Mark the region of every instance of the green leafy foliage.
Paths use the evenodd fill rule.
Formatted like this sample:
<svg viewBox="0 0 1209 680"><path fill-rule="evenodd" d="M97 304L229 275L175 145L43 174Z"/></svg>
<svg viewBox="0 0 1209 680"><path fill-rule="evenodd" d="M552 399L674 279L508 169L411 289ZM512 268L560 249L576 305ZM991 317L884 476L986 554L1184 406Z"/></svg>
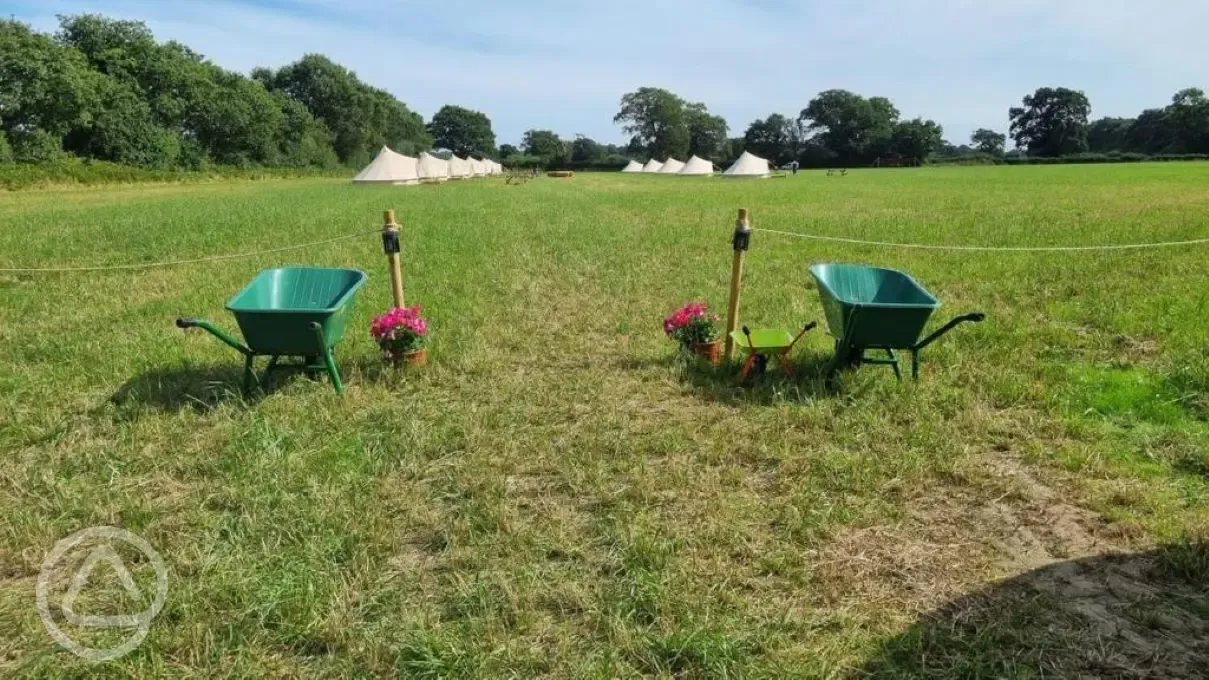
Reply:
<svg viewBox="0 0 1209 680"><path fill-rule="evenodd" d="M55 160L62 155L62 143L60 137L44 130L36 129L17 129L10 131L12 152L15 161L22 163L41 163Z"/></svg>
<svg viewBox="0 0 1209 680"><path fill-rule="evenodd" d="M571 145L571 160L575 162L590 163L602 161L608 152L606 147L591 139L582 135L578 135Z"/></svg>
<svg viewBox="0 0 1209 680"><path fill-rule="evenodd" d="M878 156L892 135L899 113L890 101L882 97L866 98L845 90L828 90L817 95L799 115L799 119L805 122L809 130L818 134L825 147L831 151L842 163L867 162Z"/></svg>
<svg viewBox="0 0 1209 680"><path fill-rule="evenodd" d="M1005 150L1006 135L986 128L980 128L971 134L971 143L976 150L981 153L993 156L1002 156Z"/></svg>
<svg viewBox="0 0 1209 680"><path fill-rule="evenodd" d="M1088 99L1083 92L1061 87L1057 88L1043 87L1024 97L1022 107L1014 107L1009 110L1011 125L1011 134L1019 148L1026 149L1030 155L1059 156L1088 151L1087 128L1091 107Z"/></svg>
<svg viewBox="0 0 1209 680"><path fill-rule="evenodd" d="M686 156L696 155L708 159L714 159L727 140L728 126L724 118L710 114L705 104L699 102L686 105L685 112L687 118L689 146Z"/></svg>
<svg viewBox="0 0 1209 680"><path fill-rule="evenodd" d="M483 156L495 156L495 137L490 120L485 114L458 106L444 105L434 116L428 127L435 146L449 150L460 156L474 155Z"/></svg>
<svg viewBox="0 0 1209 680"><path fill-rule="evenodd" d="M1 129L0 131L0 164L7 163L11 163L13 160L13 156L12 149L8 141L7 136Z"/></svg>
<svg viewBox="0 0 1209 680"><path fill-rule="evenodd" d="M648 157L662 159L670 157L684 158L688 155L691 139L691 133L686 113L684 100L667 90L651 87L643 87L622 96L620 111L614 117L614 123L621 123L626 134L630 134L630 150Z"/></svg>
<svg viewBox="0 0 1209 680"><path fill-rule="evenodd" d="M0 21L0 126L11 134L14 129L36 129L60 136L68 132L77 125L86 124L95 105L96 78L79 52L53 40L48 36L35 33L26 25L13 21Z"/></svg>
<svg viewBox="0 0 1209 680"><path fill-rule="evenodd" d="M927 157L943 143L943 128L934 121L917 118L912 120L900 122L894 126L889 145L891 152L907 158L922 159Z"/></svg>
<svg viewBox="0 0 1209 680"><path fill-rule="evenodd" d="M257 69L252 80L270 83L270 89L280 90L305 106L308 111L330 131L334 150L340 161L352 165L362 165L384 144L402 153L414 153L431 147L432 140L423 124L422 118L388 93L361 82L354 73L321 55L308 54L298 61L282 68L274 74L266 69ZM310 133L315 143L325 135L315 127Z"/></svg>
<svg viewBox="0 0 1209 680"><path fill-rule="evenodd" d="M566 161L570 155L571 149L569 144L560 139L557 134L549 130L531 130L525 132L522 142L524 154L541 158L544 165L549 166Z"/></svg>
<svg viewBox="0 0 1209 680"><path fill-rule="evenodd" d="M1132 119L1105 117L1091 123L1088 128L1088 147L1090 152L1099 153L1122 150L1127 147L1131 128L1136 121Z"/></svg>
<svg viewBox="0 0 1209 680"><path fill-rule="evenodd" d="M27 162L46 162L64 151L78 156L148 168L206 168L211 165L317 167L363 163L384 144L407 154L430 148L432 140L420 116L390 94L361 82L354 73L320 55L309 55L277 71L259 67L249 77L220 68L178 42L158 43L144 23L85 14L60 18L60 30L53 36L39 34L17 21L0 22L0 128L12 142L12 156Z"/></svg>

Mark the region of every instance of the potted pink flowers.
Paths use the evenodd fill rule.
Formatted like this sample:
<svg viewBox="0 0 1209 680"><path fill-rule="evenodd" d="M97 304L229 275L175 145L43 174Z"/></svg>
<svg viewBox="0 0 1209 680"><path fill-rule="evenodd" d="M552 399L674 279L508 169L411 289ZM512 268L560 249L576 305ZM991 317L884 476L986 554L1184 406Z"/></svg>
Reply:
<svg viewBox="0 0 1209 680"><path fill-rule="evenodd" d="M681 347L706 359L712 364L718 364L721 358L721 343L715 323L719 319L718 315L709 313L709 305L699 302L691 302L681 307L663 321L664 332L679 343Z"/></svg>
<svg viewBox="0 0 1209 680"><path fill-rule="evenodd" d="M426 362L427 357L426 340L429 326L421 314L421 307L417 305L412 307L394 308L374 319L371 325L371 333L387 358L397 365L402 364L414 366L423 366Z"/></svg>

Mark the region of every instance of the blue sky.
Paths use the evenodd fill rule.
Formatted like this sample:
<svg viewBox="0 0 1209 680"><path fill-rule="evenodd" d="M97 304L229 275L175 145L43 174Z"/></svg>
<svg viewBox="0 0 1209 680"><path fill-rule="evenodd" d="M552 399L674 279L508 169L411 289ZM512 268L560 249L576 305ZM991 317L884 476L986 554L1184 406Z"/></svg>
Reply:
<svg viewBox="0 0 1209 680"><path fill-rule="evenodd" d="M181 40L224 67L245 72L256 66L282 66L308 52L322 52L351 68L370 84L389 90L427 118L446 102L483 110L492 120L500 143L517 143L526 128L550 128L565 137L583 133L601 141L623 141L623 133L612 122L621 94L644 85L662 86L725 117L735 137L753 120L773 112L796 115L818 91L836 87L891 98L905 117L924 116L943 124L946 138L961 144L978 126L1007 131L1007 109L1040 85L1062 85L1086 91L1095 115L1132 116L1144 108L1164 105L1175 91L1192 85L1209 89L1209 0L827 0L516 0L434 0L423 2L376 0L0 0L0 12L52 31L58 14L90 12L145 21L161 40Z"/></svg>

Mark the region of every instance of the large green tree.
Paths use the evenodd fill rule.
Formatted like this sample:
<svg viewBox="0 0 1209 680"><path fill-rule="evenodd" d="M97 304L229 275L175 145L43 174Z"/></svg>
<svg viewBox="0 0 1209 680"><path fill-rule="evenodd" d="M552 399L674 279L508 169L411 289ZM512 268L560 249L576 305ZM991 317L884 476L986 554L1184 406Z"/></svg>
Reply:
<svg viewBox="0 0 1209 680"><path fill-rule="evenodd" d="M684 158L688 156L691 143L691 134L684 100L667 90L651 87L643 87L622 96L619 112L614 117L614 123L621 123L626 134L631 136L629 147L631 151L653 158L664 159L671 157Z"/></svg>
<svg viewBox="0 0 1209 680"><path fill-rule="evenodd" d="M1171 125L1165 109L1146 109L1131 124L1126 134L1127 146L1130 150L1148 154L1163 153L1170 151L1175 143L1176 134Z"/></svg>
<svg viewBox="0 0 1209 680"><path fill-rule="evenodd" d="M1171 105L1167 106L1167 119L1174 130L1177 150L1183 153L1209 153L1209 101L1206 97L1204 91L1198 88L1188 88L1178 92L1173 96Z"/></svg>
<svg viewBox="0 0 1209 680"><path fill-rule="evenodd" d="M685 105L685 113L688 130L689 143L687 155L696 155L708 159L716 158L727 139L728 125L723 117L711 114L705 104L699 102Z"/></svg>
<svg viewBox="0 0 1209 680"><path fill-rule="evenodd" d="M601 162L609 153L608 149L594 140L583 135L577 135L571 146L571 160L577 162Z"/></svg>
<svg viewBox="0 0 1209 680"><path fill-rule="evenodd" d="M1104 117L1091 122L1088 127L1088 147L1090 152L1103 153L1128 150L1128 133L1135 119Z"/></svg>
<svg viewBox="0 0 1209 680"><path fill-rule="evenodd" d="M267 81L304 105L332 134L334 148L342 162L359 166L385 144L405 153L412 153L429 148L432 140L421 117L388 93L365 84L351 71L322 55L308 54L299 61L284 67L271 76L262 70L256 71L256 80Z"/></svg>
<svg viewBox="0 0 1209 680"><path fill-rule="evenodd" d="M896 123L891 134L889 142L889 150L893 153L918 161L922 161L927 158L940 148L943 143L943 127L933 121L918 118Z"/></svg>
<svg viewBox="0 0 1209 680"><path fill-rule="evenodd" d="M764 119L753 121L745 132L743 142L746 149L779 165L795 160L808 162L802 155L811 142L808 131L802 121L775 113ZM816 154L812 153L810 161L815 161Z"/></svg>
<svg viewBox="0 0 1209 680"><path fill-rule="evenodd" d="M78 126L64 139L64 147L77 155L131 165L150 167L171 167L177 164L180 153L180 139L179 135L158 125L154 119L150 105L132 86L106 76L102 82L102 90L89 124Z"/></svg>
<svg viewBox="0 0 1209 680"><path fill-rule="evenodd" d="M548 130L538 130L532 129L525 132L522 141L522 145L525 154L541 158L545 166L564 162L568 159L568 146L555 132Z"/></svg>
<svg viewBox="0 0 1209 680"><path fill-rule="evenodd" d="M79 51L52 40L49 36L33 32L27 25L3 19L0 23L0 129L6 131L15 149L18 136L28 137L35 133L59 139L78 126L90 123L98 98L99 80Z"/></svg>
<svg viewBox="0 0 1209 680"><path fill-rule="evenodd" d="M433 117L427 127L437 147L446 149L462 156L469 154L486 155L495 155L495 135L492 129L490 120L484 113L452 105L444 105Z"/></svg>
<svg viewBox="0 0 1209 680"><path fill-rule="evenodd" d="M1023 106L1010 108L1011 132L1017 147L1025 149L1030 155L1047 156L1057 156L1088 151L1087 133L1090 104L1084 92L1061 87L1044 87L1023 98Z"/></svg>
<svg viewBox="0 0 1209 680"><path fill-rule="evenodd" d="M747 150L761 157L780 163L790 146L789 133L790 120L783 115L774 113L764 119L756 120L749 124L744 134L743 143Z"/></svg>
<svg viewBox="0 0 1209 680"><path fill-rule="evenodd" d="M974 149L980 152L994 156L1002 156L1005 151L1006 140L1007 138L1005 134L985 128L978 128L971 136L971 143Z"/></svg>
<svg viewBox="0 0 1209 680"><path fill-rule="evenodd" d="M900 114L889 100L883 97L866 98L852 92L837 89L820 92L800 113L799 120L806 124L807 128L816 134L824 147L841 163L861 163L870 161L888 146Z"/></svg>

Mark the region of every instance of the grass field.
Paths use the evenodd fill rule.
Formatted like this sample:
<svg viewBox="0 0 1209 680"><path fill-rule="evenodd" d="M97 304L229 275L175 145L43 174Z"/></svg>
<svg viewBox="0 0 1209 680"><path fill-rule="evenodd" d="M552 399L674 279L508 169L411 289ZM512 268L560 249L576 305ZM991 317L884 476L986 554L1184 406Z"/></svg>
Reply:
<svg viewBox="0 0 1209 680"><path fill-rule="evenodd" d="M0 195L0 267L122 264L271 248L366 230L365 237L304 251L149 271L0 276L0 674L51 677L118 676L693 677L1197 675L1209 662L1209 293L1209 246L1070 254L919 251L813 242L757 231L748 258L742 319L754 324L791 326L823 316L806 266L823 260L870 263L906 269L945 303L939 318L980 309L988 321L958 329L925 352L921 381L898 384L884 367L862 367L828 391L818 374L832 341L819 329L797 349L805 375L740 386L731 368L710 371L683 360L661 333L661 317L692 298L724 308L736 208L750 208L754 227L888 241L1006 246L1125 243L1209 237L1209 164L860 170L840 179L817 172L760 182L592 174L509 187L498 179L417 187L356 188L343 181L305 180L35 191ZM236 393L241 358L206 334L175 329L175 316L195 313L234 329L222 303L263 267L293 263L359 267L371 273L338 356L349 390L338 398L325 383L290 377L246 402ZM57 648L33 606L41 561L58 539L92 525L119 525L145 538L170 566L169 596L145 643L125 658L97 666ZM396 208L404 225L408 302L424 304L435 333L428 368L402 374L383 367L367 327L391 299L376 227L385 208ZM77 631L85 641L121 641L118 631ZM92 597L98 609L121 600L115 587Z"/></svg>

